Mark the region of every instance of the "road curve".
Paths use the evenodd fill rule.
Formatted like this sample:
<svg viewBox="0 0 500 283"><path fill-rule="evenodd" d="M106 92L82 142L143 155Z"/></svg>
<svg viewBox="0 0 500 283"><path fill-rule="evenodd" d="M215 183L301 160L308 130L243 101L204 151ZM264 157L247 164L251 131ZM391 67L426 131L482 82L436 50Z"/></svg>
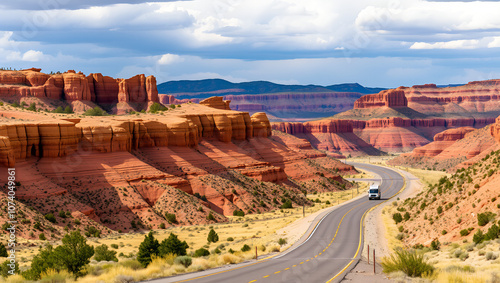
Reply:
<svg viewBox="0 0 500 283"><path fill-rule="evenodd" d="M353 268L356 261L360 259L363 246L363 229L362 225L364 217L367 211L396 194L403 188L405 183L403 177L395 171L388 168L374 165L358 163L349 163L352 165L373 172L381 177L382 200L369 200L365 198L361 198L341 206L324 216L305 242L292 250L288 250L277 256L232 269L209 273L200 272L187 279L183 276L160 279L149 281L158 283L173 282L214 283L245 283L306 282L310 283L317 282L339 282L349 270Z"/></svg>

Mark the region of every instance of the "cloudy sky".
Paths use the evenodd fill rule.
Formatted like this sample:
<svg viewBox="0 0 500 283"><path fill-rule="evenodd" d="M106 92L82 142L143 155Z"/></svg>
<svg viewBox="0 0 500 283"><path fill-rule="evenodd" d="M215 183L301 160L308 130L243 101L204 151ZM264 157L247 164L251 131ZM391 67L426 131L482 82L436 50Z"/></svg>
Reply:
<svg viewBox="0 0 500 283"><path fill-rule="evenodd" d="M355 0L207 0L146 2L138 0L106 1L88 0L19 0L0 2L0 66L16 68L40 67L45 72L73 69L86 73L97 72L116 77L129 77L138 73L153 74L160 81L187 79L222 78L232 81L266 80L281 83L320 84L325 85L348 82L358 82L366 86L396 87L427 83L447 84L489 79L500 78L500 3L493 1Z"/></svg>

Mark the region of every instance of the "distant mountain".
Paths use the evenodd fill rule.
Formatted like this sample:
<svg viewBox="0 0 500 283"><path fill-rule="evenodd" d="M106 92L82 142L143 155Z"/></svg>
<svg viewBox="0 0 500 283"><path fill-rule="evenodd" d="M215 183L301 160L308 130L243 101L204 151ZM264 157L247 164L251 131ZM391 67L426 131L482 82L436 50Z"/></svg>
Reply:
<svg viewBox="0 0 500 283"><path fill-rule="evenodd" d="M384 88L366 88L356 83L348 84L343 84L327 86L311 85L288 85L278 84L266 81L254 81L250 82L234 83L221 79L206 79L204 80L191 80L169 81L164 83L158 84L158 89L159 93L175 95L178 99L189 98L204 98L219 94L221 95L230 94L234 95L245 94L268 94L273 93L296 92L304 93L307 92L354 92L363 94L376 93L380 92Z"/></svg>
<svg viewBox="0 0 500 283"><path fill-rule="evenodd" d="M381 91L386 89L384 88L375 88L365 87L357 83L346 83L344 84L340 84L328 86L326 88L334 91L341 92L355 92L365 94L379 93Z"/></svg>

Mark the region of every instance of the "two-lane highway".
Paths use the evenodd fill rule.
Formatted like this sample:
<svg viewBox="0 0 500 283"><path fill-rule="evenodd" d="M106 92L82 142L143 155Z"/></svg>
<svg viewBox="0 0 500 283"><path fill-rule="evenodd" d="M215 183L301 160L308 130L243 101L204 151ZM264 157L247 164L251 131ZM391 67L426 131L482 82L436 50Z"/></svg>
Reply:
<svg viewBox="0 0 500 283"><path fill-rule="evenodd" d="M363 245L363 221L367 211L396 194L404 187L405 181L400 174L386 167L357 163L350 163L358 168L373 172L381 177L382 200L369 200L364 197L336 208L322 218L315 228L304 242L295 248L272 258L262 260L237 268L209 274L199 273L191 278L187 279L175 277L156 280L152 282L232 283L260 282L264 283L285 282L338 282L353 267L355 262L360 259Z"/></svg>

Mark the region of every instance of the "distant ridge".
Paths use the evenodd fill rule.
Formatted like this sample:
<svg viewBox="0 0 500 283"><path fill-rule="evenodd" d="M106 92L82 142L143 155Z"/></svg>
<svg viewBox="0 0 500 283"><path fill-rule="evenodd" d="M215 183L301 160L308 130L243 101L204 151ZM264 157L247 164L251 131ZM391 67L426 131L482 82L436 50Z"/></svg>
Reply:
<svg viewBox="0 0 500 283"><path fill-rule="evenodd" d="M242 94L264 94L290 92L354 92L363 94L378 93L385 88L367 88L355 83L342 84L326 86L312 85L290 85L278 84L266 81L255 81L238 83L234 83L221 79L205 79L203 80L190 80L170 81L158 84L158 89L159 93L168 94L174 94L178 99L189 98L203 98L211 96L215 94L231 94L235 95Z"/></svg>

